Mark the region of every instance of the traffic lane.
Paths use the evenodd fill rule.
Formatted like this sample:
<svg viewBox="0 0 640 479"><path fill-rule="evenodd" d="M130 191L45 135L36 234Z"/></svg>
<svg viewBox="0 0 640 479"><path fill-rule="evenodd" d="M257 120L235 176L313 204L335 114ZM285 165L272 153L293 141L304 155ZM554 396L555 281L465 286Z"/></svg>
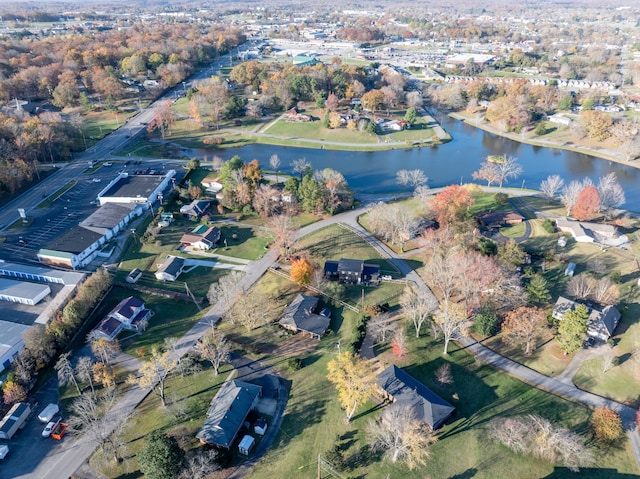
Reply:
<svg viewBox="0 0 640 479"><path fill-rule="evenodd" d="M35 468L45 457L55 454L57 449L61 449L61 443L65 441L66 437L59 441L49 438L42 437L42 431L46 425L37 419L37 415L50 403L58 403L59 397L56 378L52 378L32 396L32 401L37 402L29 418L26 422L23 429L18 431L12 439L4 442L11 448L9 454L2 463L1 469L2 473L0 477L15 478L25 475L32 474Z"/></svg>

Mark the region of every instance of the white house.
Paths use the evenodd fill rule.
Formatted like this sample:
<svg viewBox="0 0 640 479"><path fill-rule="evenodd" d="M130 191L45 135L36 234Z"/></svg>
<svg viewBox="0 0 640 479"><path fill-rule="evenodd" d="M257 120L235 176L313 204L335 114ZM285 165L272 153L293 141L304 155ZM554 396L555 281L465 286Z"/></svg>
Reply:
<svg viewBox="0 0 640 479"><path fill-rule="evenodd" d="M183 258L169 255L161 261L158 265L158 269L154 276L159 280L164 281L175 281L179 277L183 270L185 262Z"/></svg>
<svg viewBox="0 0 640 479"><path fill-rule="evenodd" d="M619 246L628 242L628 237L625 235L619 235L616 227L612 225L590 222L578 221L567 218L556 218L556 227L561 231L570 233L577 242L594 242L611 246Z"/></svg>
<svg viewBox="0 0 640 479"><path fill-rule="evenodd" d="M103 337L109 340L113 340L123 329L137 331L142 330L146 327L146 323L153 313L145 307L145 303L139 299L131 296L122 300L101 322L93 331L99 337Z"/></svg>

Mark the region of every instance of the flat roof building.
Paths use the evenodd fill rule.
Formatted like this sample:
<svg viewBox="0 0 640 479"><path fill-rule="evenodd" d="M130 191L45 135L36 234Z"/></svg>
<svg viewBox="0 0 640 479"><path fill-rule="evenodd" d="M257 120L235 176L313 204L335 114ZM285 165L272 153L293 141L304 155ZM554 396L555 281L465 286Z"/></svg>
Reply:
<svg viewBox="0 0 640 479"><path fill-rule="evenodd" d="M74 269L83 267L90 263L97 255L99 250L105 243L106 239L103 235L79 226L68 232L62 236L49 243L46 247L39 250L37 256L40 262L47 264Z"/></svg>
<svg viewBox="0 0 640 479"><path fill-rule="evenodd" d="M7 368L24 345L23 336L24 332L31 326L0 320L0 372Z"/></svg>
<svg viewBox="0 0 640 479"><path fill-rule="evenodd" d="M99 208L88 217L79 223L79 226L94 232L104 235L107 240L118 234L132 219L142 214L142 209L140 206L129 204L107 203Z"/></svg>
<svg viewBox="0 0 640 479"><path fill-rule="evenodd" d="M25 265L11 263L7 263L0 261L0 276L4 276L50 283L69 285L75 285L83 280L85 274L58 270L46 267Z"/></svg>
<svg viewBox="0 0 640 479"><path fill-rule="evenodd" d="M0 278L0 300L5 301L14 302L31 305L37 304L48 295L52 292L48 285L15 280L4 278Z"/></svg>
<svg viewBox="0 0 640 479"><path fill-rule="evenodd" d="M164 175L130 175L125 172L121 173L104 188L98 195L98 200L101 206L109 203L132 204L139 204L146 208L157 200L160 193L165 190L171 180L176 174L176 170L170 170Z"/></svg>

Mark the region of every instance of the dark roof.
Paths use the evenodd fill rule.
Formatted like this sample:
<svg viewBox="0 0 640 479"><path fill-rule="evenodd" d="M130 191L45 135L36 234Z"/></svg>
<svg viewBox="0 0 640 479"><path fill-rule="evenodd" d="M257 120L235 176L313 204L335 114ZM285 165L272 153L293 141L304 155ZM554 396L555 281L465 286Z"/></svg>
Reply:
<svg viewBox="0 0 640 479"><path fill-rule="evenodd" d="M205 212L210 205L210 202L205 200L194 200L188 205L182 206L179 211L184 214L189 214L200 215Z"/></svg>
<svg viewBox="0 0 640 479"><path fill-rule="evenodd" d="M122 327L122 323L118 320L111 316L109 316L103 320L96 329L101 332L105 334L109 337L112 337L116 331Z"/></svg>
<svg viewBox="0 0 640 479"><path fill-rule="evenodd" d="M130 297L123 299L108 315L118 314L130 320L134 317L137 309L144 306L144 302L138 298L131 296Z"/></svg>
<svg viewBox="0 0 640 479"><path fill-rule="evenodd" d="M316 297L299 294L285 310L279 323L285 327L294 328L298 330L311 333L320 337L324 334L330 323L330 318L313 313L320 299Z"/></svg>
<svg viewBox="0 0 640 479"><path fill-rule="evenodd" d="M161 262L159 269L158 267L158 272L163 272L168 274L172 276L176 276L181 270L184 264L184 259L180 257L173 256L169 256Z"/></svg>
<svg viewBox="0 0 640 479"><path fill-rule="evenodd" d="M207 417L203 426L195 437L209 444L220 446L228 449L232 444L255 400L261 394L261 387L253 384L236 380L232 380L224 383L212 401L207 413Z"/></svg>
<svg viewBox="0 0 640 479"><path fill-rule="evenodd" d="M86 227L103 228L110 229L116 226L132 212L134 205L126 205L114 203L106 203L80 223L80 225Z"/></svg>
<svg viewBox="0 0 640 479"><path fill-rule="evenodd" d="M324 272L329 273L336 273L336 275L338 271L338 267L339 261L327 260L325 263L324 268Z"/></svg>
<svg viewBox="0 0 640 479"><path fill-rule="evenodd" d="M80 254L103 237L103 235L79 226L77 226L60 237L57 238L48 244L44 249L75 254Z"/></svg>
<svg viewBox="0 0 640 479"><path fill-rule="evenodd" d="M340 258L338 265L338 271L348 271L360 274L363 271L364 263L362 260L349 259L345 258Z"/></svg>
<svg viewBox="0 0 640 479"><path fill-rule="evenodd" d="M455 407L450 404L417 380L401 369L394 365L391 365L377 376L377 384L399 404L404 404L408 405L412 408L416 418L428 424L434 429L438 429L455 410Z"/></svg>
<svg viewBox="0 0 640 479"><path fill-rule="evenodd" d="M363 268L363 276L371 276L379 274L380 270L380 266L375 264L364 263Z"/></svg>
<svg viewBox="0 0 640 479"><path fill-rule="evenodd" d="M512 210L507 211L484 212L477 214L477 219L481 222L486 225L499 225L507 223L516 221L521 222L525 219L522 215Z"/></svg>
<svg viewBox="0 0 640 479"><path fill-rule="evenodd" d="M214 244L218 242L220 238L221 234L221 230L217 227L210 227L203 235L203 239L208 241L212 244Z"/></svg>
<svg viewBox="0 0 640 479"><path fill-rule="evenodd" d="M621 314L616 307L611 305L604 307L601 311L585 305L589 313L588 322L588 333L601 335L608 337L612 335L620 320ZM556 320L561 320L566 312L576 309L581 303L560 296L555 304L552 315Z"/></svg>
<svg viewBox="0 0 640 479"><path fill-rule="evenodd" d="M165 176L159 175L129 175L129 176L121 178L105 192L100 196L105 197L136 197L145 198L149 197L162 182L165 178Z"/></svg>

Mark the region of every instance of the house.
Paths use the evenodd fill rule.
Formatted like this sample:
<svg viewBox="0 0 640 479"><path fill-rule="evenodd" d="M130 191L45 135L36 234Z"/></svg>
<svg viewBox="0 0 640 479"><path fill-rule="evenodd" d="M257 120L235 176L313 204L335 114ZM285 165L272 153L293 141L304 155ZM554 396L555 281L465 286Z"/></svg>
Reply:
<svg viewBox="0 0 640 479"><path fill-rule="evenodd" d="M562 115L556 114L555 114L548 117L548 120L553 123L566 126L569 126L572 122L571 118Z"/></svg>
<svg viewBox="0 0 640 479"><path fill-rule="evenodd" d="M207 177L201 181L201 185L204 187L207 192L214 193L218 193L223 189L223 185L219 182L219 178L217 177Z"/></svg>
<svg viewBox="0 0 640 479"><path fill-rule="evenodd" d="M589 222L583 222L574 220L567 218L556 218L556 225L559 231L570 233L576 242L594 242L610 246L619 246L628 242L628 237L625 235L619 235L616 227L612 225Z"/></svg>
<svg viewBox="0 0 640 479"><path fill-rule="evenodd" d="M499 211L479 213L476 217L479 223L484 226L491 228L498 228L502 226L510 226L520 224L524 221L525 217L513 210L506 211Z"/></svg>
<svg viewBox="0 0 640 479"><path fill-rule="evenodd" d="M180 241L182 245L191 247L195 249L208 250L215 246L219 242L221 235L221 230L217 227L208 227L205 225L199 225L190 232L183 235Z"/></svg>
<svg viewBox="0 0 640 479"><path fill-rule="evenodd" d="M330 318L324 315L314 313L319 301L317 297L298 294L289 306L285 310L282 317L279 321L280 326L295 332L303 332L307 333L314 338L320 340L330 323Z"/></svg>
<svg viewBox="0 0 640 479"><path fill-rule="evenodd" d="M360 260L342 258L338 261L326 261L324 267L324 276L330 279L337 279L341 282L349 284L362 284L375 285L379 284L380 278L380 267L375 264L370 264Z"/></svg>
<svg viewBox="0 0 640 479"><path fill-rule="evenodd" d="M199 220L201 217L210 206L210 202L205 200L193 200L190 204L182 206L180 209L180 213L189 218L193 220Z"/></svg>
<svg viewBox="0 0 640 479"><path fill-rule="evenodd" d="M417 380L395 365L391 365L377 376L376 381L386 399L396 403L410 407L418 420L431 426L434 430L439 428L455 411L455 407L450 404Z"/></svg>
<svg viewBox="0 0 640 479"><path fill-rule="evenodd" d="M295 107L292 108L283 115L284 121L295 122L308 122L312 120L310 116L299 113Z"/></svg>
<svg viewBox="0 0 640 479"><path fill-rule="evenodd" d="M572 262L570 262L567 266L564 273L565 276L573 276L575 272L576 266L576 264Z"/></svg>
<svg viewBox="0 0 640 479"><path fill-rule="evenodd" d="M110 341L116 338L122 330L129 330L140 331L145 329L148 320L152 315L152 311L146 308L144 302L138 298L131 296L122 300L117 306L113 308L94 330L94 334L98 337L104 338Z"/></svg>
<svg viewBox="0 0 640 479"><path fill-rule="evenodd" d="M585 305L588 309L589 313L587 335L591 337L605 341L611 337L622 316L615 306L609 305L600 310ZM565 313L574 309L582 303L565 298L561 296L557 300L552 313L552 317L559 321L563 319Z"/></svg>
<svg viewBox="0 0 640 479"><path fill-rule="evenodd" d="M159 263L157 273L156 271L155 276L158 280L167 281L175 281L179 276L182 272L184 268L185 262L183 258L169 255Z"/></svg>
<svg viewBox="0 0 640 479"><path fill-rule="evenodd" d="M260 386L237 380L232 380L224 383L212 401L206 415L205 423L196 436L203 444L208 444L227 449L231 447L246 419L250 411L254 409L260 398L262 389Z"/></svg>

